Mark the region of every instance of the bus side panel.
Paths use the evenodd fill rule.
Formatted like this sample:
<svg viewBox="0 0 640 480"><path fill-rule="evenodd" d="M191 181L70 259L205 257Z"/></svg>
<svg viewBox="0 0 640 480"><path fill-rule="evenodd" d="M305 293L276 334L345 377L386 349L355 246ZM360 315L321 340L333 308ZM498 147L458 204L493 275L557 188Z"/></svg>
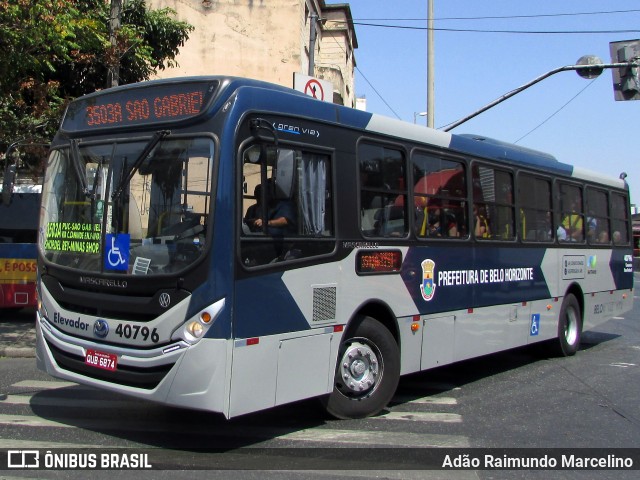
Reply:
<svg viewBox="0 0 640 480"><path fill-rule="evenodd" d="M529 319L530 306L519 304L507 304L456 312L455 331L455 341L454 360L458 361L512 348L526 344Z"/></svg>
<svg viewBox="0 0 640 480"><path fill-rule="evenodd" d="M235 340L233 348L233 362L231 372L230 399L229 418L251 412L269 408L275 405L279 339L275 336L260 337L258 344L251 344L246 340Z"/></svg>
<svg viewBox="0 0 640 480"><path fill-rule="evenodd" d="M322 334L280 341L278 360L278 372L276 398L276 405L283 404L331 392L329 388L331 384L329 377L331 370L330 358L332 341L336 341L333 334Z"/></svg>
<svg viewBox="0 0 640 480"><path fill-rule="evenodd" d="M558 325L558 318L560 311L560 302L554 298L549 298L530 302L530 313L527 336L527 343L530 344L552 339L557 337Z"/></svg>
<svg viewBox="0 0 640 480"><path fill-rule="evenodd" d="M422 354L419 369L423 370L452 363L454 359L455 333L455 315L440 315L432 317L422 317ZM406 360L403 354L403 368ZM403 343L403 352L406 347ZM402 373L406 373L404 368Z"/></svg>
<svg viewBox="0 0 640 480"><path fill-rule="evenodd" d="M305 336L297 337L293 334L261 337L256 341L251 339L235 340L233 350L233 364L231 372L230 407L228 418L311 397L329 393L332 388L334 361L340 336L332 333L333 328L303 332Z"/></svg>
<svg viewBox="0 0 640 480"><path fill-rule="evenodd" d="M545 256L545 262L549 256L548 272L557 272L558 282L558 288L554 290L554 295L559 298L560 305L554 309L557 318L562 300L572 285L577 285L583 296L577 300L584 302L583 319L583 330L591 329L618 315L622 314L632 308L633 295L631 291L633 275L632 271L626 271L623 252L604 249L578 250L559 249L555 250L557 260L552 261L550 255Z"/></svg>
<svg viewBox="0 0 640 480"><path fill-rule="evenodd" d="M205 339L194 346L190 347L180 361L166 400L168 404L189 408L225 413L228 409L229 388L228 373L231 357L231 341L222 339Z"/></svg>
<svg viewBox="0 0 640 480"><path fill-rule="evenodd" d="M633 296L632 292L625 293L618 291L606 291L604 292L595 292L585 296L585 306L583 330L591 329L616 316L621 315L632 308Z"/></svg>

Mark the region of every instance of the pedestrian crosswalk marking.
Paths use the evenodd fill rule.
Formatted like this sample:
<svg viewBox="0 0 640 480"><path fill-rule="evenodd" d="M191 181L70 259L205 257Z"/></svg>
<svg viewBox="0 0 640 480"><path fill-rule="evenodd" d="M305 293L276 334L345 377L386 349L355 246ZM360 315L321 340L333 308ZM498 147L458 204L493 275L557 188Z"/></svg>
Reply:
<svg viewBox="0 0 640 480"><path fill-rule="evenodd" d="M75 449L79 448L98 449L105 449L104 445L79 444L64 442L56 442L48 440L41 441L35 440L7 439L0 439L0 449ZM140 446L129 446L123 445L116 448L133 448L140 449ZM9 477L1 476L1 480L6 480ZM155 447L149 446L145 446L145 449L150 449Z"/></svg>
<svg viewBox="0 0 640 480"><path fill-rule="evenodd" d="M78 386L78 383L59 381L44 381L26 380L15 383L11 386L19 388L47 389L58 389L76 386Z"/></svg>
<svg viewBox="0 0 640 480"><path fill-rule="evenodd" d="M455 413L418 411L428 406L445 407L458 405L454 397L419 397L397 394L390 405L406 410L413 406L412 411L389 411L366 420L377 424L376 430L316 427L298 430L273 426L254 426L248 429L246 425L230 423L224 430L224 435L233 438L251 438L261 442L282 441L294 444L311 442L330 445L431 448L465 448L470 446L467 436L434 433L392 432L378 430L380 422L388 421L458 423L462 422L462 417ZM72 416L55 416L51 414L44 418L36 415L0 414L0 425L11 427L81 429L101 431L113 431L136 432L213 433L205 426L197 427L168 422L155 422L136 418L135 411L146 404L126 397L105 399L86 395L95 390L70 382L25 380L10 385L16 389L29 389L40 390L29 394L12 394L7 392L0 401L0 406L31 406L80 409L126 409L135 418L127 422L114 422L111 418ZM50 442L43 443L43 448L67 448L92 446ZM0 447L18 448L20 444L8 439L0 439ZM28 441L30 448L38 448L36 443ZM67 387L77 387L64 392ZM59 390L56 395L50 394L55 390Z"/></svg>
<svg viewBox="0 0 640 480"><path fill-rule="evenodd" d="M429 397L416 398L415 396L405 395L397 395L393 397L392 403L396 404L400 403L403 404L414 404L437 405L457 405L457 399L450 397Z"/></svg>
<svg viewBox="0 0 640 480"><path fill-rule="evenodd" d="M90 408L132 408L144 408L142 403L124 400L104 400L94 399L72 398L63 398L49 397L41 395L34 396L30 395L7 395L5 399L0 400L0 405L4 404L17 405L31 405L57 407Z"/></svg>
<svg viewBox="0 0 640 480"><path fill-rule="evenodd" d="M87 399L75 398L65 398L63 403L60 398L48 397L41 395L36 396L30 395L7 395L5 399L0 400L0 404L26 405L53 406L80 407L87 407L120 408L127 404L133 407L138 407L140 402L133 400L122 400L118 399L108 400ZM443 406L450 405L457 405L457 399L449 397L427 397L421 398L397 396L392 399L392 405L439 405ZM39 388L31 386L15 384L12 386L17 386L25 388ZM56 387L49 386L44 388L50 390Z"/></svg>
<svg viewBox="0 0 640 480"><path fill-rule="evenodd" d="M393 411L371 418L387 420L402 420L406 421L429 422L460 423L462 419L460 415L452 413L428 412L398 412Z"/></svg>
<svg viewBox="0 0 640 480"><path fill-rule="evenodd" d="M368 445L423 448L436 447L464 448L470 446L467 437L456 435L403 432L390 432L320 428L295 431L285 431L281 429L266 427L255 427L248 430L245 425L226 429L225 434L231 437L259 437L268 440L283 440L293 442L310 442L353 445ZM69 419L69 423L32 416L24 415L8 415L0 414L0 425L40 428L80 428L101 430L118 429L110 419ZM176 426L140 424L129 422L126 427L126 431L162 432L175 431ZM52 444L48 443L46 448L53 448ZM192 434L194 429L189 429Z"/></svg>
<svg viewBox="0 0 640 480"><path fill-rule="evenodd" d="M470 446L466 437L455 435L400 432L391 432L333 429L317 428L319 429L306 429L279 436L278 439L299 441L322 442L361 445L391 445L395 447L414 447L418 448L437 447L466 448Z"/></svg>

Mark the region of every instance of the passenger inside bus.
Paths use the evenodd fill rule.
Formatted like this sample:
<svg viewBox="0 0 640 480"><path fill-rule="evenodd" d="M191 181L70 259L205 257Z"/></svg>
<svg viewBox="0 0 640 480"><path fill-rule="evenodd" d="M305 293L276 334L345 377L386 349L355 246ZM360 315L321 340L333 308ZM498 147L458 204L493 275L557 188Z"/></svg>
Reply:
<svg viewBox="0 0 640 480"><path fill-rule="evenodd" d="M428 222L427 235L437 237L455 237L459 236L459 232L456 220L455 215L447 210L438 207L428 212Z"/></svg>
<svg viewBox="0 0 640 480"><path fill-rule="evenodd" d="M474 204L473 207L474 219L474 230L476 238L490 238L489 225L487 220L481 208Z"/></svg>
<svg viewBox="0 0 640 480"><path fill-rule="evenodd" d="M296 211L293 202L289 199L277 199L270 195L272 189L268 187L268 192L267 227L267 234L274 236L287 236L297 234ZM263 224L263 211L261 203L262 195L262 190L261 185L257 185L254 191L254 195L256 199L256 204L250 206L245 215L245 222L249 227L252 232L258 232L262 230ZM268 185L272 185L271 180Z"/></svg>
<svg viewBox="0 0 640 480"><path fill-rule="evenodd" d="M582 215L578 214L577 204L574 200L571 203L571 211L566 213L560 225L564 228L566 236L565 241L582 241L584 228ZM558 238L562 240L559 234Z"/></svg>

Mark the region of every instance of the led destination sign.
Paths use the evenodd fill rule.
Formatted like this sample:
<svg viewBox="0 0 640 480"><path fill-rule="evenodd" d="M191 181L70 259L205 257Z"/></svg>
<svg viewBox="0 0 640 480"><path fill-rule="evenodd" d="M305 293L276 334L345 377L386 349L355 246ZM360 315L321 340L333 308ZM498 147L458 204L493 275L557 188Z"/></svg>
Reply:
<svg viewBox="0 0 640 480"><path fill-rule="evenodd" d="M92 95L78 99L70 104L63 121L62 128L67 131L84 130L170 122L191 118L201 113L210 95L219 83L215 82L206 82L173 83L150 86L125 90L106 91L102 94Z"/></svg>

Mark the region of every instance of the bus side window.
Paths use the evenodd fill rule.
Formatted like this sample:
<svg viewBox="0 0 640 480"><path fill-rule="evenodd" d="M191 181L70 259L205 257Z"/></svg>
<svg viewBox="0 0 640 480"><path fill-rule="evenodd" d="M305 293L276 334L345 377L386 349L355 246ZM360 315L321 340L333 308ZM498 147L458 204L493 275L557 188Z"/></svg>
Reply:
<svg viewBox="0 0 640 480"><path fill-rule="evenodd" d="M627 208L628 200L625 196L615 193L611 195L611 200L612 232L611 239L615 245L629 245L629 220Z"/></svg>
<svg viewBox="0 0 640 480"><path fill-rule="evenodd" d="M330 156L281 147L262 147L261 159L254 155L258 150L254 144L243 153L242 182L242 224L240 256L244 265L250 267L272 264L328 253L334 249L333 242L329 242L333 235L333 210ZM318 242L317 239L326 239L327 242Z"/></svg>
<svg viewBox="0 0 640 480"><path fill-rule="evenodd" d="M467 195L465 168L462 162L439 157L425 152L415 151L412 156L411 161L413 176L412 195L415 221L414 228L416 236L423 238L443 237L456 238L467 237L469 233L466 197Z"/></svg>
<svg viewBox="0 0 640 480"><path fill-rule="evenodd" d="M515 240L515 223L513 187L513 175L509 172L482 165L475 164L472 168L473 194L474 203L479 210L484 207L490 235L486 237L478 237L498 240Z"/></svg>
<svg viewBox="0 0 640 480"><path fill-rule="evenodd" d="M610 225L610 221L608 213L608 192L588 187L586 191L587 206L586 229L586 233L587 239L590 244L608 244L610 239L609 235Z"/></svg>
<svg viewBox="0 0 640 480"><path fill-rule="evenodd" d="M406 237L408 230L406 175L405 158L402 151L382 145L370 143L361 143L358 148L360 205L360 226L363 237Z"/></svg>
<svg viewBox="0 0 640 480"><path fill-rule="evenodd" d="M520 173L517 182L518 187L519 219L518 217L520 231L523 241L528 242L550 242L553 238L553 232L551 218L552 201L551 192L551 184L549 180L535 177L536 176Z"/></svg>
<svg viewBox="0 0 640 480"><path fill-rule="evenodd" d="M557 233L559 242L584 242L585 221L583 209L583 203L582 188L576 185L571 185L560 182L559 186L560 208Z"/></svg>

